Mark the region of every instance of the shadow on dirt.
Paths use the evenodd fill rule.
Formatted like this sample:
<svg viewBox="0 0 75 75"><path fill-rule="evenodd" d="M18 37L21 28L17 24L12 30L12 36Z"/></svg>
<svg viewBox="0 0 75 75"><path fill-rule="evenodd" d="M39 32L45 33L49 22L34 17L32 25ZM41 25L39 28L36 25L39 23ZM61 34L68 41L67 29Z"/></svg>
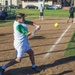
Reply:
<svg viewBox="0 0 75 75"><path fill-rule="evenodd" d="M4 75L8 75L9 72L9 75L16 75L14 74L19 75L25 75L29 74L30 75L38 73L36 72L33 70L32 70L30 66L26 67L17 68L6 71ZM51 64L41 65L40 67L41 71L44 71L48 68L54 67L60 65L65 64L70 62L75 61L75 56L70 56L72 57L63 58L55 61L55 62ZM57 74L54 75L62 75L70 72L74 72L71 70L67 71L65 71L61 73Z"/></svg>
<svg viewBox="0 0 75 75"><path fill-rule="evenodd" d="M59 50L59 51L47 52L40 53L34 54L34 56L45 55L43 54L51 53L55 53L64 51L66 50ZM8 51L6 52L10 51L14 51L13 47L12 49L6 50L0 50L0 52L1 52ZM12 59L0 60L0 62L6 62L14 59L15 58ZM23 59L28 58L29 58L28 54L27 56L23 57Z"/></svg>
<svg viewBox="0 0 75 75"><path fill-rule="evenodd" d="M55 45L53 44L45 44L39 45L40 44L33 46L30 47L37 47L46 46ZM69 42L66 42L62 43L57 43L62 45L63 44L67 44Z"/></svg>
<svg viewBox="0 0 75 75"><path fill-rule="evenodd" d="M0 34L0 36L4 36L14 34L12 33L4 33Z"/></svg>
<svg viewBox="0 0 75 75"><path fill-rule="evenodd" d="M45 39L45 37L43 36L34 36L30 38L29 39L29 40L33 40L34 38L34 40Z"/></svg>
<svg viewBox="0 0 75 75"><path fill-rule="evenodd" d="M59 50L59 51L47 52L40 53L34 54L34 56L45 55L43 54L51 53L55 53L64 51L66 50ZM6 62L14 59L15 58L12 59L0 60L0 62ZM0 50L0 52L7 51L11 50L9 51L13 51L15 49L10 49L8 50L4 50ZM27 56L23 57L23 59L28 58L29 58L28 54Z"/></svg>
<svg viewBox="0 0 75 75"><path fill-rule="evenodd" d="M51 74L54 75L62 75L73 72L73 70L68 70L61 73L57 74Z"/></svg>
<svg viewBox="0 0 75 75"><path fill-rule="evenodd" d="M26 66L28 67L24 67L12 69L5 72L4 75L31 75L39 73L35 71L30 67L32 66Z"/></svg>
<svg viewBox="0 0 75 75"><path fill-rule="evenodd" d="M43 70L45 67L48 68L53 67L64 64L74 61L75 61L75 56L71 56L71 57L64 58L57 60L52 64L43 65L41 66Z"/></svg>

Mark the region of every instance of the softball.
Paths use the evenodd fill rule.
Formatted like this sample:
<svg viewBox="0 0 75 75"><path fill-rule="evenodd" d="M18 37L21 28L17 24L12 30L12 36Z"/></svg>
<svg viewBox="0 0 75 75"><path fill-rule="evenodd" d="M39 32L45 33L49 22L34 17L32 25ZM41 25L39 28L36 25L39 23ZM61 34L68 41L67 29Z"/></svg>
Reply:
<svg viewBox="0 0 75 75"><path fill-rule="evenodd" d="M55 22L54 27L58 27L59 26L57 22L56 24Z"/></svg>

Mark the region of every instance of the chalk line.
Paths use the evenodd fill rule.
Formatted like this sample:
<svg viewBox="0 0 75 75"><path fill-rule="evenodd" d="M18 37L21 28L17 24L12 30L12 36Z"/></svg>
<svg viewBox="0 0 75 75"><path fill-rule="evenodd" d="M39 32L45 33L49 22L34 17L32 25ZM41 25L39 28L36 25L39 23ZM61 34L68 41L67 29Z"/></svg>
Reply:
<svg viewBox="0 0 75 75"><path fill-rule="evenodd" d="M67 28L61 35L51 48L49 49L47 54L44 56L44 59L48 57L54 49L58 43L59 43L62 38L70 28L72 24L67 27Z"/></svg>

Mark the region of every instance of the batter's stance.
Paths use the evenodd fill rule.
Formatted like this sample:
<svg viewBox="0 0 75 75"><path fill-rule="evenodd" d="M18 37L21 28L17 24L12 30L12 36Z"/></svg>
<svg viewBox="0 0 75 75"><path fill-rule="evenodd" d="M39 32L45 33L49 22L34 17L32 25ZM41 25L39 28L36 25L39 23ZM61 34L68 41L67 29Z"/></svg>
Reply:
<svg viewBox="0 0 75 75"><path fill-rule="evenodd" d="M31 21L29 21L25 20L25 15L23 13L19 13L18 15L17 13L16 20L15 20L13 25L14 33L14 47L16 51L16 58L11 61L5 65L1 66L0 69L0 75L4 75L3 74L6 68L15 64L21 62L21 60L24 55L24 53L28 53L32 64L32 69L33 69L38 72L40 72L40 69L36 66L34 56L34 54L28 42L28 36L32 34L33 31L29 32L28 31L27 25L25 24L28 24L36 27L34 28L39 30L40 28L40 26Z"/></svg>

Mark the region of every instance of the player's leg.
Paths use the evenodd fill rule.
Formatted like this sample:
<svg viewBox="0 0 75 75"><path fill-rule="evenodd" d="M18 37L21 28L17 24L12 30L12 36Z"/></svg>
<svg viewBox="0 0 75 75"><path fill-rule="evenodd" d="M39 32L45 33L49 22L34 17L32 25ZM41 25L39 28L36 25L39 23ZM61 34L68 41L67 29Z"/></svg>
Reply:
<svg viewBox="0 0 75 75"><path fill-rule="evenodd" d="M42 21L42 11L40 14L41 18Z"/></svg>
<svg viewBox="0 0 75 75"><path fill-rule="evenodd" d="M40 19L41 15L40 17L41 13L40 11L39 16L39 21Z"/></svg>
<svg viewBox="0 0 75 75"><path fill-rule="evenodd" d="M20 48L21 49L17 48L20 50L16 50L16 58L7 63L7 64L0 67L0 72L1 74L0 75L3 75L4 71L6 68L15 64L21 62L21 59L24 55L24 53L22 49Z"/></svg>
<svg viewBox="0 0 75 75"><path fill-rule="evenodd" d="M73 23L73 17L71 22Z"/></svg>
<svg viewBox="0 0 75 75"><path fill-rule="evenodd" d="M12 60L4 66L6 66L6 68L13 65L17 63L20 63L21 62L21 58L17 57L17 58Z"/></svg>
<svg viewBox="0 0 75 75"><path fill-rule="evenodd" d="M74 20L74 14L72 14L72 23Z"/></svg>
<svg viewBox="0 0 75 75"><path fill-rule="evenodd" d="M29 54L29 55L32 65L35 64L34 53L31 49L26 52Z"/></svg>
<svg viewBox="0 0 75 75"><path fill-rule="evenodd" d="M3 74L6 68L15 64L20 62L21 60L21 58L20 58L16 57L18 58L12 60L5 65L1 66L0 69L0 75L4 75Z"/></svg>
<svg viewBox="0 0 75 75"><path fill-rule="evenodd" d="M68 24L71 17L71 13L67 21Z"/></svg>
<svg viewBox="0 0 75 75"><path fill-rule="evenodd" d="M32 69L33 69L38 72L40 72L40 69L36 66L34 56L34 51L33 53L32 49L28 50L27 52L29 55L32 65Z"/></svg>
<svg viewBox="0 0 75 75"><path fill-rule="evenodd" d="M68 18L67 23L69 23L70 18Z"/></svg>
<svg viewBox="0 0 75 75"><path fill-rule="evenodd" d="M41 15L42 15L42 21L43 19L43 11Z"/></svg>

